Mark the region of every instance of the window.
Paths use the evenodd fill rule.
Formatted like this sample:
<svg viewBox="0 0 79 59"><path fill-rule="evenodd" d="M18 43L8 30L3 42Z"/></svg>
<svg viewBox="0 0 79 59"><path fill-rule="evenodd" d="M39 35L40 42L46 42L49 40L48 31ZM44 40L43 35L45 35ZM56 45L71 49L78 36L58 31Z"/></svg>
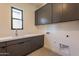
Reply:
<svg viewBox="0 0 79 59"><path fill-rule="evenodd" d="M12 7L11 10L11 29L14 30L22 30L23 28L23 10L22 10Z"/></svg>

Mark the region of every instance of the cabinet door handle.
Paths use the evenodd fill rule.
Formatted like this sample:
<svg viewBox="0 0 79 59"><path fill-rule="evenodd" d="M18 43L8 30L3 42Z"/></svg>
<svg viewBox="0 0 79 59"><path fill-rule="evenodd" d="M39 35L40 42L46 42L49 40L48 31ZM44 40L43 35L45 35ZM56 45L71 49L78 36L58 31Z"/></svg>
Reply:
<svg viewBox="0 0 79 59"><path fill-rule="evenodd" d="M20 44L25 43L23 42L19 42L21 43L17 43Z"/></svg>
<svg viewBox="0 0 79 59"><path fill-rule="evenodd" d="M1 48L6 48L8 46L4 46Z"/></svg>

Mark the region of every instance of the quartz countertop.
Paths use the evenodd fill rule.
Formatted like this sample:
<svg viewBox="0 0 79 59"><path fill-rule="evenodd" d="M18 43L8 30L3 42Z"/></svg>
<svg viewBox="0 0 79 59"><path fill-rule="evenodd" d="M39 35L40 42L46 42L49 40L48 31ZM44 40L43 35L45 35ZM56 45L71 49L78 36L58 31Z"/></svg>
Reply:
<svg viewBox="0 0 79 59"><path fill-rule="evenodd" d="M34 36L45 35L43 34L28 34L23 36L19 36L11 37L13 36L7 37L0 38L0 42L11 41L11 40L15 40L23 38L34 37Z"/></svg>

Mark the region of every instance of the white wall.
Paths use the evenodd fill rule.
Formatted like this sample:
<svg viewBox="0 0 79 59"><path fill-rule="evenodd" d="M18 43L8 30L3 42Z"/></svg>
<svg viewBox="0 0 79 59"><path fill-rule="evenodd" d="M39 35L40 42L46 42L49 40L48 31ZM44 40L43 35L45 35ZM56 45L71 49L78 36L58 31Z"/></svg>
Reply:
<svg viewBox="0 0 79 59"><path fill-rule="evenodd" d="M23 25L24 29L22 30L18 30L18 34L19 36L22 35L26 35L30 33L37 33L38 31L34 24L35 24L34 21L35 23L34 19L35 21L35 14L34 13L36 9L36 7L28 3L27 5L27 3L23 4L25 3L21 4L22 3L11 4L5 3L7 4L0 4L0 37L14 36L15 36L15 31L13 30L11 30L11 7L13 7L18 8L23 10L23 15L24 25L23 23L24 27Z"/></svg>
<svg viewBox="0 0 79 59"><path fill-rule="evenodd" d="M79 45L78 47L79 43L79 19L78 21L74 21L59 23L47 25L41 25L36 27L38 28L40 32L45 33L46 35L45 38L45 47L60 54L63 55L78 55L79 57ZM59 44L62 43L71 47L68 49L68 54L66 50L65 49L63 53L61 49L60 51ZM47 34L46 33L46 32L50 32L50 34ZM66 35L70 35L69 36L67 39Z"/></svg>

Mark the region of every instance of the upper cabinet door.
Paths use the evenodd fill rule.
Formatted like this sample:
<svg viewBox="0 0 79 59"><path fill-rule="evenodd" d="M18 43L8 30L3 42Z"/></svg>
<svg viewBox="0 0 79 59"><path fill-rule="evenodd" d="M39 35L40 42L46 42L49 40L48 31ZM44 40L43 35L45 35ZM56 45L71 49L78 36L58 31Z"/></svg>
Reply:
<svg viewBox="0 0 79 59"><path fill-rule="evenodd" d="M56 23L61 22L62 18L62 9L63 11L62 7L64 7L62 5L64 4L60 3L53 3L51 7L52 8L51 12L52 16L52 23Z"/></svg>
<svg viewBox="0 0 79 59"><path fill-rule="evenodd" d="M35 11L35 24L37 25L46 24L50 24L51 22L51 13L50 15L51 11L51 4L46 4L46 5Z"/></svg>
<svg viewBox="0 0 79 59"><path fill-rule="evenodd" d="M47 4L39 9L35 12L35 18L36 16L35 21L36 26L37 25L44 24L48 24L57 23L70 21L77 20L79 19L79 3L49 3L51 4Z"/></svg>
<svg viewBox="0 0 79 59"><path fill-rule="evenodd" d="M79 17L79 9L78 11L79 7L78 6L79 4L73 3L64 3L63 6L63 14L62 18L63 16L63 21L68 21L77 20Z"/></svg>

